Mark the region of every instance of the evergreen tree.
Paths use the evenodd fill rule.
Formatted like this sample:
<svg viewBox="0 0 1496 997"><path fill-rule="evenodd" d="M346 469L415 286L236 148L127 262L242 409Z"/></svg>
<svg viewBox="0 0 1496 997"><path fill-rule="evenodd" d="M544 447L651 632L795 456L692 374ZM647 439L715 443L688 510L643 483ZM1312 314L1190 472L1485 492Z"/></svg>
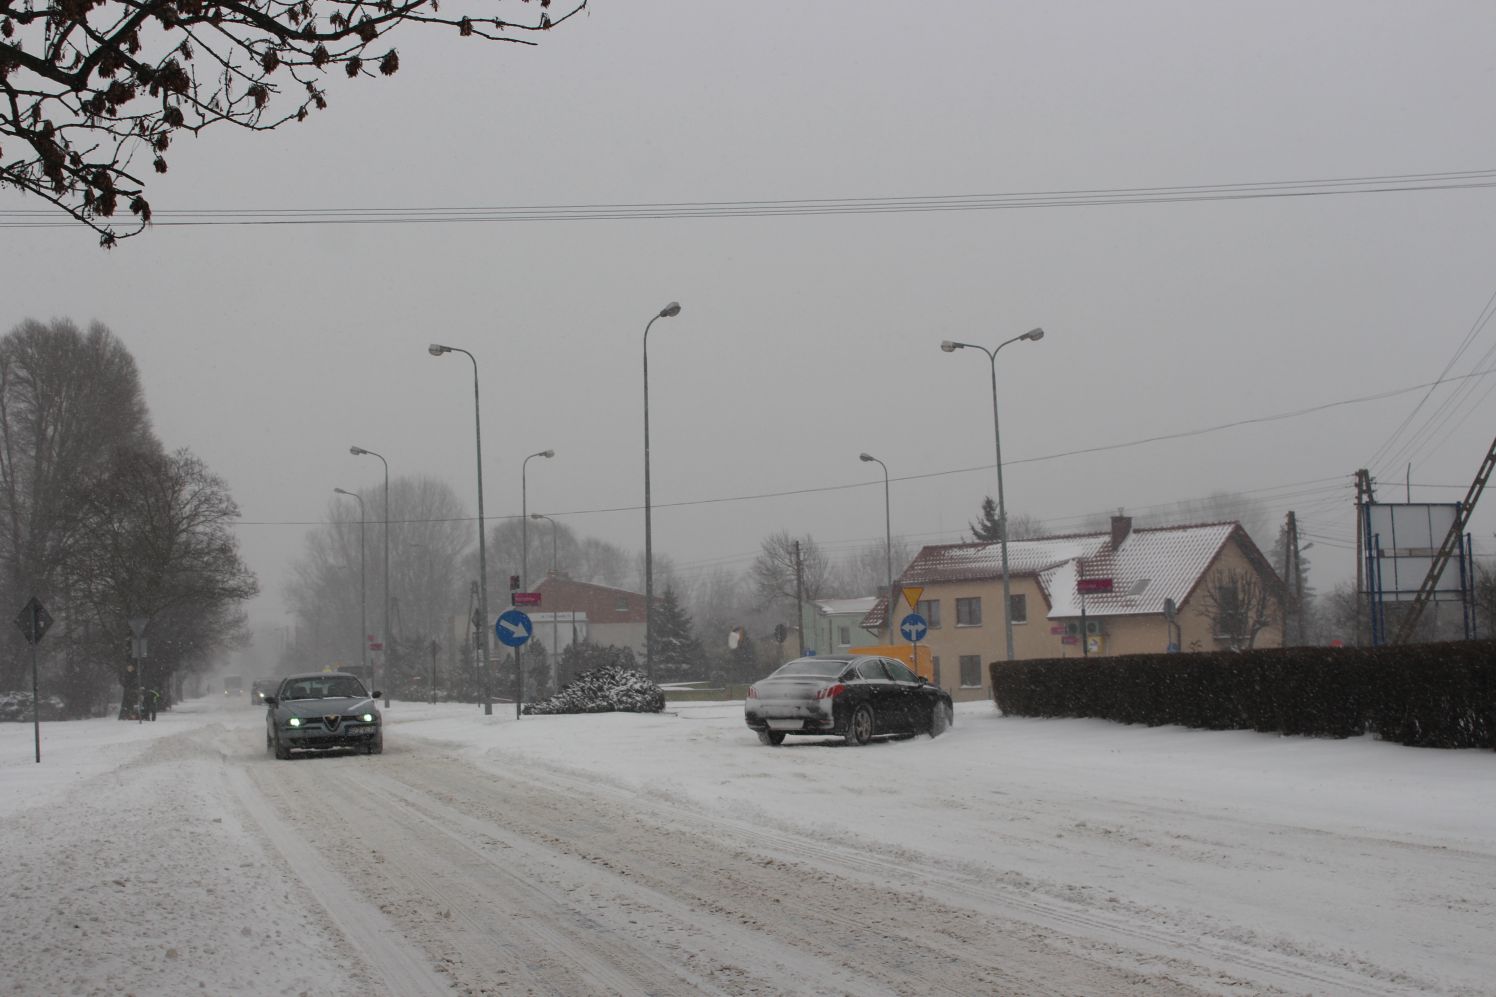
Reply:
<svg viewBox="0 0 1496 997"><path fill-rule="evenodd" d="M979 519L973 523L968 523L974 541L983 542L999 541L1002 537L1002 526L998 517L996 503L992 496L985 496L981 506L981 513Z"/></svg>
<svg viewBox="0 0 1496 997"><path fill-rule="evenodd" d="M651 628L652 654L657 666L658 677L664 681L677 681L694 680L704 677L705 651L695 635L692 620L680 603L673 587L667 587L662 599L653 609Z"/></svg>

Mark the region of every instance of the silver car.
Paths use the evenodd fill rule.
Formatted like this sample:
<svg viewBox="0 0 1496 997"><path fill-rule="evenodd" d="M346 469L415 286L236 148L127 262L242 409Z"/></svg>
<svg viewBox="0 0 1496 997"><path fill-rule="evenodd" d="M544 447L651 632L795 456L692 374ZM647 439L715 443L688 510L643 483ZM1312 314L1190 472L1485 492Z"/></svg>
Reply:
<svg viewBox="0 0 1496 997"><path fill-rule="evenodd" d="M353 748L369 754L383 753L382 716L375 703L380 692L369 693L358 677L347 673L325 672L293 675L282 680L274 695L265 695L267 750L278 759L288 759L295 749Z"/></svg>

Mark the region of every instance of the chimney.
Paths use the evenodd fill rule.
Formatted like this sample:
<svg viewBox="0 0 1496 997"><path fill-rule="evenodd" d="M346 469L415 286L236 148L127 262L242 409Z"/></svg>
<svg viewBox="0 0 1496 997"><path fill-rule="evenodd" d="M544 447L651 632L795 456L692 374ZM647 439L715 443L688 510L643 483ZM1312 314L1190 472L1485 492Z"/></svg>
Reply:
<svg viewBox="0 0 1496 997"><path fill-rule="evenodd" d="M1129 535L1132 527L1132 521L1131 517L1119 514L1111 517L1111 546L1114 551L1118 549Z"/></svg>

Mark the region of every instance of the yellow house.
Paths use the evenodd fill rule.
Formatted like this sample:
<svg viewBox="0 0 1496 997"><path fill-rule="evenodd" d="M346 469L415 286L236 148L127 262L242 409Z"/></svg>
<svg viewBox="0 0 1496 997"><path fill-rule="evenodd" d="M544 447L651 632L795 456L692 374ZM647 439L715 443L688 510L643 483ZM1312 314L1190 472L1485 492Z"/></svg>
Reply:
<svg viewBox="0 0 1496 997"><path fill-rule="evenodd" d="M1233 522L1133 530L1130 517L1115 516L1108 532L1009 541L1008 553L1014 656L1019 659L1209 650L1237 646L1276 647L1282 644L1284 587L1278 575L1240 525ZM922 589L917 609L930 627L922 642L930 649L933 680L960 700L991 698L987 664L1006 657L999 542L925 546L898 578L899 584ZM861 624L873 632L882 628L887 599L880 599ZM895 607L896 621L909 607Z"/></svg>

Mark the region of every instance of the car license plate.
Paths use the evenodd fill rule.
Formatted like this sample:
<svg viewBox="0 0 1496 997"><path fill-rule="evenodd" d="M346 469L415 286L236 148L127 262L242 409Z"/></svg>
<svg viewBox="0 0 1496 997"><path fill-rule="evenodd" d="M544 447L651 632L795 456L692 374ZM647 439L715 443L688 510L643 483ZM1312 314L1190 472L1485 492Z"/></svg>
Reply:
<svg viewBox="0 0 1496 997"><path fill-rule="evenodd" d="M769 725L770 729L778 731L788 731L799 730L803 728L803 721L797 720L770 720Z"/></svg>

